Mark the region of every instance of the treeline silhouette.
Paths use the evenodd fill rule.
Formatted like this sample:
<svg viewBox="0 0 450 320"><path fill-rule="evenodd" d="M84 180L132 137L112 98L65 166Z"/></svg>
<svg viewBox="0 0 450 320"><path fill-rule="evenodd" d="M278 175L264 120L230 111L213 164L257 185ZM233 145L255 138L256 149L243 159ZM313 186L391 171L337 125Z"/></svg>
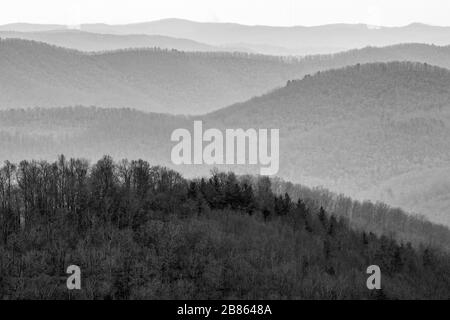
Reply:
<svg viewBox="0 0 450 320"><path fill-rule="evenodd" d="M280 195L274 192L271 180L266 177L238 176L213 170L209 178L186 180L179 173L160 166L152 166L144 160L115 162L107 155L91 166L86 160L61 157L56 162L36 161L23 161L16 165L6 161L0 172L0 299L227 299L306 299L450 299L450 257L434 247L399 242L390 237L351 228L347 217L329 212L312 204L310 199L293 200L287 193ZM67 291L65 269L72 264L80 266L82 273L82 290ZM366 286L366 267L379 264L382 272L382 290L369 291Z"/></svg>

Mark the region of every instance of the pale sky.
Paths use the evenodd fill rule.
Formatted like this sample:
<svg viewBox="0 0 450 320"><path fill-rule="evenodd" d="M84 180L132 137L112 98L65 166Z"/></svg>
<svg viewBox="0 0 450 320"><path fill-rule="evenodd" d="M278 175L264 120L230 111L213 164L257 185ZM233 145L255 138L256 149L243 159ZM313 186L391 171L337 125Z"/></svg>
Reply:
<svg viewBox="0 0 450 320"><path fill-rule="evenodd" d="M196 21L219 22L233 22L251 25L255 24L280 26L299 25L308 26L335 23L360 23L383 26L402 26L414 22L445 26L450 26L450 0L291 0L112 0L0 0L0 24L19 22L40 23L53 23L69 25L77 25L81 23L102 22L112 24L120 24L149 21L167 18L182 18Z"/></svg>

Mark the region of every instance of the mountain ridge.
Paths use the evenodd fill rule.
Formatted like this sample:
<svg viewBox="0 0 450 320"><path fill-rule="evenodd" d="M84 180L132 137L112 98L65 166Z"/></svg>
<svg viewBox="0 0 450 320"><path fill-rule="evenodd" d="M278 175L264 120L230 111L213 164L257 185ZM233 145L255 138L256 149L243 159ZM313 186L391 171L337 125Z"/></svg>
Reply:
<svg viewBox="0 0 450 320"><path fill-rule="evenodd" d="M65 48L88 52L111 51L123 49L144 48L150 48L157 47L163 49L174 49L182 51L231 51L224 47L220 48L190 40L157 35L120 35L98 34L84 31L69 29L61 29L48 31L34 32L0 31L0 37L5 39L12 38L41 42Z"/></svg>

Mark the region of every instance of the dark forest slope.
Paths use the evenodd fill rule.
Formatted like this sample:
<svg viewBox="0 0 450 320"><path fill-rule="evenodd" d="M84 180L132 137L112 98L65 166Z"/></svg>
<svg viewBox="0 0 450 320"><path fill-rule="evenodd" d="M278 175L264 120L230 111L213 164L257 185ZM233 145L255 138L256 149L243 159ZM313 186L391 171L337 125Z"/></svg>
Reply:
<svg viewBox="0 0 450 320"><path fill-rule="evenodd" d="M271 192L270 181L265 178L237 177L232 173L213 173L210 178L191 181L183 179L178 173L140 161L114 163L110 157L105 157L90 167L85 160L61 158L54 163L22 161L18 166L8 163L0 169L0 268L0 299L288 299L448 299L450 295L450 261L448 255L430 246L414 246L409 243L400 243L391 238L350 229L347 219L308 204L305 198L292 201L288 195L278 196ZM82 289L69 293L66 287L65 268L74 264L82 269ZM382 290L369 291L366 286L367 267L376 264L382 269Z"/></svg>

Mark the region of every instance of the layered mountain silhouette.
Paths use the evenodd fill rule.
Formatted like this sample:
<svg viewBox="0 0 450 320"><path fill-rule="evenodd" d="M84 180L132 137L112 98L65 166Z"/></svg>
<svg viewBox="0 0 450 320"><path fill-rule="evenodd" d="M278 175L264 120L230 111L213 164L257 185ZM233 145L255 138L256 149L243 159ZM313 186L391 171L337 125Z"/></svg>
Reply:
<svg viewBox="0 0 450 320"><path fill-rule="evenodd" d="M337 24L309 27L300 26L286 27L252 26L229 23L202 23L179 19L165 19L156 21L122 25L92 24L84 24L79 26L80 30L96 33L123 35L137 34L142 35L158 35L179 38L189 39L210 45L240 48L241 51L249 51L267 54L284 55L300 55L326 53L334 53L340 51L369 46L387 46L401 43L416 42L439 45L450 45L450 28L415 23L402 27L380 27L361 24ZM0 30L29 32L34 31L67 30L67 26L57 25L10 24L10 25L0 26Z"/></svg>
<svg viewBox="0 0 450 320"><path fill-rule="evenodd" d="M9 23L11 24L0 25L0 31L7 31L28 32L41 32L57 30L68 30L68 27L63 25L53 24L44 24L22 23Z"/></svg>
<svg viewBox="0 0 450 320"><path fill-rule="evenodd" d="M1 159L54 158L58 153L95 159L104 154L110 154L117 158L127 157L147 159L153 163L171 166L170 155L171 146L170 135L175 128L192 128L192 120L197 119L204 120L205 127L224 128L280 128L281 158L279 175L284 178L309 185L323 186L361 199L384 200L393 205L400 205L414 212L424 214L433 221L450 225L448 192L450 185L446 178L450 167L450 71L429 64L406 62L359 64L309 75L263 95L202 116L189 117L147 113L125 109L112 110L80 107L45 110L41 109L4 111L0 113L1 134L0 139ZM189 176L207 173L212 168L203 166L175 167ZM225 168L241 173L258 171L255 167L231 167Z"/></svg>
<svg viewBox="0 0 450 320"><path fill-rule="evenodd" d="M281 58L250 56L246 54L214 53L187 53L169 50L153 49L127 50L95 54L90 54L59 48L42 43L13 39L7 39L0 42L0 84L2 91L0 98L0 108L34 107L56 107L80 104L107 107L129 107L148 111L193 114L201 113L224 107L235 102L245 100L280 85L284 84L287 80L301 75L301 65L285 61Z"/></svg>
<svg viewBox="0 0 450 320"><path fill-rule="evenodd" d="M231 48L216 47L209 45L186 39L173 38L165 36L153 35L120 35L98 34L76 30L51 30L53 31L29 32L7 31L0 31L0 38L13 38L43 42L53 45L81 51L93 52L100 51L108 51L133 48L149 48L172 49L183 51L235 51Z"/></svg>
<svg viewBox="0 0 450 320"><path fill-rule="evenodd" d="M85 53L53 46L39 42L14 39L0 40L0 84L2 91L0 98L0 109L38 107L58 107L78 105L105 107L127 107L146 111L179 114L198 114L210 112L264 93L275 88L283 86L289 81L323 70L338 68L357 63L382 62L397 60L405 60L423 62L447 68L450 68L450 48L417 44L401 45L382 48L366 48L333 55L310 56L303 58L285 58L239 53L210 52L206 53L193 53L156 49L135 49L98 53Z"/></svg>
<svg viewBox="0 0 450 320"><path fill-rule="evenodd" d="M165 19L157 21L124 25L116 25L94 24L81 25L82 30L101 33L130 34L136 33L151 34L157 34L175 37L186 38L210 44L221 45L240 44L240 46L246 46L262 53L275 54L274 49L279 48L277 54L301 54L331 53L356 48L361 48L367 46L385 46L408 42L416 42L440 45L450 45L450 28L433 26L416 23L401 27L380 27L361 24L335 24L310 27L298 26L288 27L250 26L231 23L202 23L179 19ZM264 45L268 48L269 53L263 49Z"/></svg>

